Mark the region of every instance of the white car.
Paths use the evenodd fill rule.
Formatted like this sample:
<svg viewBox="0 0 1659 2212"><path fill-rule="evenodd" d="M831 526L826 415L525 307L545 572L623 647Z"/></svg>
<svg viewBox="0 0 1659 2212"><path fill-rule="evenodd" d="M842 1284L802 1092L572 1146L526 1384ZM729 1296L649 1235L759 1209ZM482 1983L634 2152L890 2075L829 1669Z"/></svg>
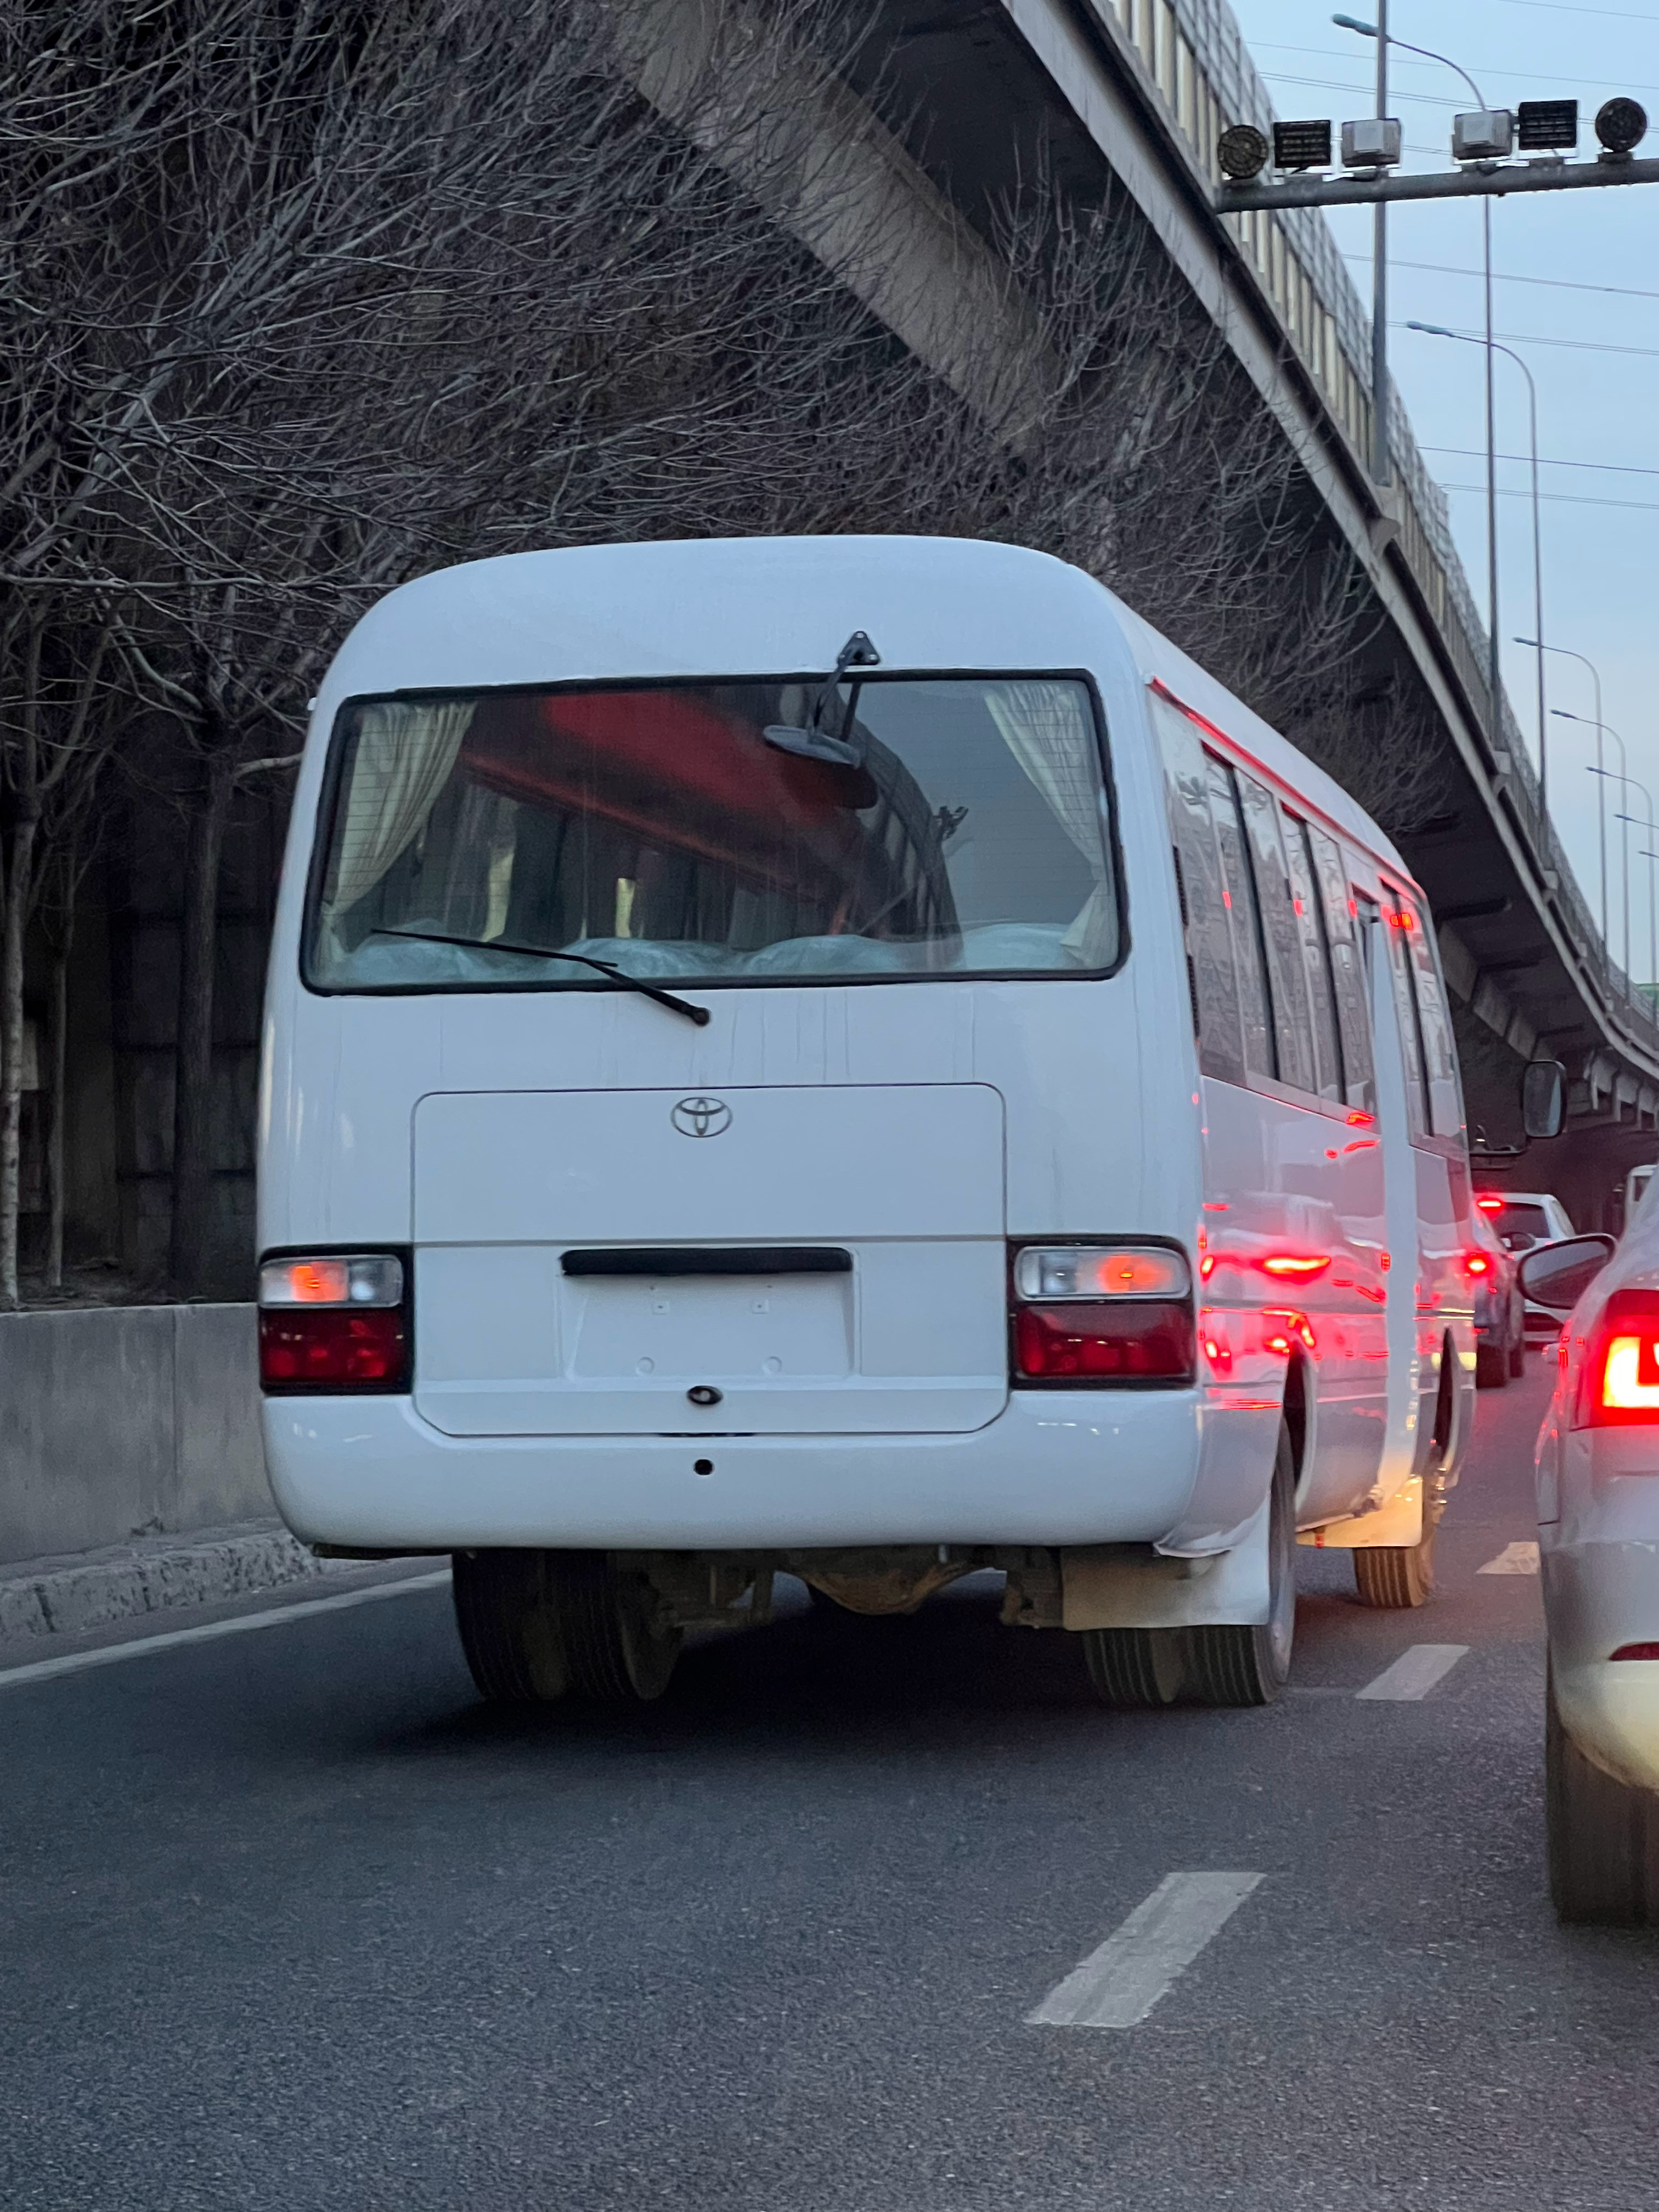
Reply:
<svg viewBox="0 0 1659 2212"><path fill-rule="evenodd" d="M1529 1252L1522 1261L1522 1290L1563 1321L1559 1381L1538 1445L1537 1479L1542 1583L1550 1655L1546 1772L1552 1898L1563 1920L1659 1925L1659 1214L1640 1218L1620 1246L1597 1234Z"/></svg>
<svg viewBox="0 0 1659 2212"><path fill-rule="evenodd" d="M1476 1202L1501 1240L1511 1251L1524 1252L1541 1244L1575 1237L1577 1231L1562 1202L1553 1194L1505 1191L1481 1192Z"/></svg>
<svg viewBox="0 0 1659 2212"><path fill-rule="evenodd" d="M1541 1246L1576 1237L1577 1231L1564 1206L1553 1194L1505 1191L1480 1193L1475 1202L1502 1243L1517 1258ZM1527 1301L1525 1324L1528 1340L1547 1342L1556 1335L1557 1316L1536 1300Z"/></svg>

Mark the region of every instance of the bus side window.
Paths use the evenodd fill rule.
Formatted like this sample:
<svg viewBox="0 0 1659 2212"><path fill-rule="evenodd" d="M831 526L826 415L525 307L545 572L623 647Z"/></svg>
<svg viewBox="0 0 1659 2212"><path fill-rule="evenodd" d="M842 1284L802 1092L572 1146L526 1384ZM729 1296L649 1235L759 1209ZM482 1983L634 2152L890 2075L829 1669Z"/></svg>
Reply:
<svg viewBox="0 0 1659 2212"><path fill-rule="evenodd" d="M1401 909L1410 916L1411 925L1404 933L1411 952L1421 1027L1431 1127L1435 1135L1455 1137L1462 1133L1464 1121L1455 1042L1433 941L1425 923L1422 909L1413 902L1401 901Z"/></svg>
<svg viewBox="0 0 1659 2212"><path fill-rule="evenodd" d="M1390 976L1404 1060L1409 1121L1413 1139L1422 1137L1431 1127L1419 1013L1411 980L1411 956L1407 942L1413 919L1398 888L1385 882L1383 887L1385 902L1383 934L1387 941Z"/></svg>
<svg viewBox="0 0 1659 2212"><path fill-rule="evenodd" d="M1345 1071L1346 1103L1351 1108L1372 1115L1376 1109L1374 1060L1367 986L1356 937L1347 871L1339 846L1327 833L1310 824L1308 832L1322 896L1322 908L1335 992Z"/></svg>
<svg viewBox="0 0 1659 2212"><path fill-rule="evenodd" d="M1221 761L1206 754L1210 805L1221 862L1224 899L1229 915L1243 1027L1245 1065L1250 1076L1275 1079L1278 1070L1267 990L1261 923L1254 884L1246 854L1243 823L1231 769Z"/></svg>
<svg viewBox="0 0 1659 2212"><path fill-rule="evenodd" d="M1237 777L1249 830L1277 1038L1279 1080L1287 1085L1309 1093L1316 1090L1313 1034L1300 936L1277 810L1272 793L1255 779L1242 774Z"/></svg>
<svg viewBox="0 0 1659 2212"><path fill-rule="evenodd" d="M1164 758L1173 842L1182 900L1188 963L1201 1069L1205 1074L1242 1085L1247 1075L1232 946L1214 830L1210 814L1205 758L1191 721L1154 696L1154 710Z"/></svg>
<svg viewBox="0 0 1659 2212"><path fill-rule="evenodd" d="M1337 1103L1344 1099L1344 1085L1333 966L1320 898L1316 888L1307 823L1281 810L1285 846L1313 1018L1316 1072L1320 1096Z"/></svg>

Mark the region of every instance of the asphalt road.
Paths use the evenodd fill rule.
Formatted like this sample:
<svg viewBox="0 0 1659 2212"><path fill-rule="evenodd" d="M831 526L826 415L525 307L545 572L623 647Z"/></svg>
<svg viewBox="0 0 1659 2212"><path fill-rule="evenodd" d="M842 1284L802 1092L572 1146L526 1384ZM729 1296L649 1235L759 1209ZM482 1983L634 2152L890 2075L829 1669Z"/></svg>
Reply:
<svg viewBox="0 0 1659 2212"><path fill-rule="evenodd" d="M639 1717L497 1718L472 1696L441 1589L428 1589L0 1689L0 2194L6 2212L298 2212L720 2208L721 2212L1118 2211L1634 2212L1659 2203L1653 2116L1659 1950L1653 1938L1557 1929L1543 1892L1540 1802L1542 1659L1536 1577L1476 1571L1532 1530L1528 1462L1545 1389L1535 1358L1525 1385L1481 1396L1480 1442L1442 1533L1439 1593L1414 1616L1360 1611L1340 1556L1305 1553L1294 1688L1268 1711L1113 1716L1091 1705L1066 1639L1002 1631L977 1587L895 1624L793 1617L692 1653L665 1702ZM1125 2028L1028 2025L1027 2016L1173 1872L1261 1876L1143 2020ZM1469 1650L1420 1700L1356 1698L1389 1663L1425 1642Z"/></svg>

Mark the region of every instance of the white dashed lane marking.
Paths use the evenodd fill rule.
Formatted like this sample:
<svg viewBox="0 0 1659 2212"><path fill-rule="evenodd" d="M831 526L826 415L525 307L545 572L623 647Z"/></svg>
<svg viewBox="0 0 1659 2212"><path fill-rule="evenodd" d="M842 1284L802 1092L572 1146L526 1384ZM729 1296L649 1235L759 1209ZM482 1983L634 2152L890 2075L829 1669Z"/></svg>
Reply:
<svg viewBox="0 0 1659 2212"><path fill-rule="evenodd" d="M1425 1644L1413 1646L1389 1667L1354 1694L1360 1699L1404 1701L1422 1699L1442 1680L1467 1653L1468 1647L1463 1645Z"/></svg>
<svg viewBox="0 0 1659 2212"><path fill-rule="evenodd" d="M0 1691L142 1656L184 1645L276 1626L318 1615L437 1588L450 1582L448 1566L439 1571L417 1574L347 1592L153 1635L0 1671Z"/></svg>
<svg viewBox="0 0 1659 2212"><path fill-rule="evenodd" d="M1144 2019L1262 1880L1261 1874L1239 1872L1172 1872L1127 1918L1118 1929L1066 1976L1027 2019L1028 2024L1114 2029L1129 2028Z"/></svg>
<svg viewBox="0 0 1659 2212"><path fill-rule="evenodd" d="M1483 1575L1511 1575L1531 1576L1539 1574L1539 1544L1534 1540L1526 1541L1519 1540L1510 1543L1504 1551L1480 1568L1477 1572Z"/></svg>

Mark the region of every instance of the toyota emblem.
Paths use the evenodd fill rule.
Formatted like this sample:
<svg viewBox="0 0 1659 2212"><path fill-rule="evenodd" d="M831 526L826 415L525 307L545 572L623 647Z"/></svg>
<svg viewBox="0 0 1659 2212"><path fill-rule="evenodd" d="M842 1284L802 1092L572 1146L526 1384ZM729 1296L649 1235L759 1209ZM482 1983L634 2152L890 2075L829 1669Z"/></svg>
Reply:
<svg viewBox="0 0 1659 2212"><path fill-rule="evenodd" d="M732 1118L731 1109L722 1100L703 1096L695 1096L681 1099L672 1109L671 1117L674 1127L681 1133L698 1139L717 1136L729 1127Z"/></svg>

